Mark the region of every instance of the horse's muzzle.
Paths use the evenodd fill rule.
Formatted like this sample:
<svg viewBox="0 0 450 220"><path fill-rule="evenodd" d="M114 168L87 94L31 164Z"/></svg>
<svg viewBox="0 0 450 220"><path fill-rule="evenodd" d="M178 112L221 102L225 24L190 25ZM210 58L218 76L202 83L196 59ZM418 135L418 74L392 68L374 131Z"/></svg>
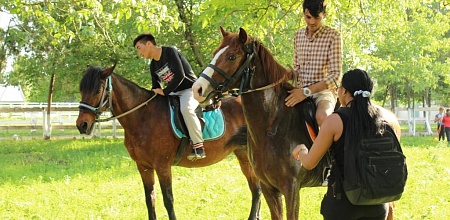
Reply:
<svg viewBox="0 0 450 220"><path fill-rule="evenodd" d="M80 134L85 134L90 135L92 131L93 123L89 124L88 122L83 122L79 124L77 124L78 131L79 129Z"/></svg>
<svg viewBox="0 0 450 220"><path fill-rule="evenodd" d="M194 84L192 88L194 98L200 103L204 103L206 100L207 102L206 97L203 96L203 90L201 86Z"/></svg>

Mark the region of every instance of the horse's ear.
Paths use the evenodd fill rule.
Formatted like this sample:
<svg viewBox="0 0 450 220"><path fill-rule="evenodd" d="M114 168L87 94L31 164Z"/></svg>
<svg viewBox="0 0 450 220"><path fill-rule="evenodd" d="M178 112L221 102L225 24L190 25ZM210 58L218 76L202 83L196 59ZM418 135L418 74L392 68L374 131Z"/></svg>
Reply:
<svg viewBox="0 0 450 220"><path fill-rule="evenodd" d="M104 78L105 76L105 78L110 76L113 72L115 68L116 64L116 62L113 66L108 68L104 70L103 70L102 74Z"/></svg>
<svg viewBox="0 0 450 220"><path fill-rule="evenodd" d="M229 36L229 32L228 32L221 26L220 26L220 30L222 34L223 37L227 36L228 34Z"/></svg>
<svg viewBox="0 0 450 220"><path fill-rule="evenodd" d="M248 36L246 32L243 28L240 28L239 31L239 39L241 43L245 44L247 42Z"/></svg>

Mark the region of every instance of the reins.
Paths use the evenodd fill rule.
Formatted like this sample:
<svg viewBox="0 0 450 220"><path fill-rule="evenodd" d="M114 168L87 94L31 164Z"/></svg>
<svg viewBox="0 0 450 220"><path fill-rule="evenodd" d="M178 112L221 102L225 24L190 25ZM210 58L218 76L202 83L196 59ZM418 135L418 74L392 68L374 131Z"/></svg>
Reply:
<svg viewBox="0 0 450 220"><path fill-rule="evenodd" d="M266 86L254 89L248 90L241 93L243 94L259 91L265 90L276 86L281 83L285 80L285 77L282 78L276 82L270 84Z"/></svg>
<svg viewBox="0 0 450 220"><path fill-rule="evenodd" d="M117 116L113 116L105 119L101 119L97 118L96 121L97 122L103 122L120 118L121 117L125 116L135 111L145 105L157 96L156 92L151 98L135 107ZM112 108L111 111L112 113Z"/></svg>
<svg viewBox="0 0 450 220"><path fill-rule="evenodd" d="M120 118L129 114L135 111L145 105L156 97L157 95L156 93L146 101L125 112L121 114L116 116L112 116L108 118L102 119L99 118L101 114L102 113L103 113L102 109L108 102L108 107L113 114L114 114L112 108L112 98L111 94L113 90L112 83L112 79L110 75L106 80L107 87L106 85L102 92L102 97L100 103L98 107L93 107L93 106L89 104L84 102L80 102L79 109L82 110L88 110L94 113L96 116L95 122L104 122ZM106 98L105 96L106 93Z"/></svg>

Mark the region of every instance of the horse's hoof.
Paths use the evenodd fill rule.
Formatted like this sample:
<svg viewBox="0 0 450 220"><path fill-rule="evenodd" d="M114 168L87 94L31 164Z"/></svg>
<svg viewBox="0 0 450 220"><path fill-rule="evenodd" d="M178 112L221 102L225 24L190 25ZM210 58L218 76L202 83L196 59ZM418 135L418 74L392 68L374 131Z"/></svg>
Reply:
<svg viewBox="0 0 450 220"><path fill-rule="evenodd" d="M199 148L192 149L192 151L187 157L188 160L193 161L194 161L205 158L206 156L205 152L204 151L203 147L199 147Z"/></svg>

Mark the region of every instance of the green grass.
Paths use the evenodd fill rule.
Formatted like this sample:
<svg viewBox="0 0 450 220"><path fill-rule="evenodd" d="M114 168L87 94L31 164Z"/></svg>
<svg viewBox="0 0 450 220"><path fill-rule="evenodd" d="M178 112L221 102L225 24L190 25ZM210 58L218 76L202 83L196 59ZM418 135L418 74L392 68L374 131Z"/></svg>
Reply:
<svg viewBox="0 0 450 220"><path fill-rule="evenodd" d="M61 140L39 140L0 141L0 219L147 219L142 183L134 162L130 158L124 147L121 139ZM247 219L250 206L250 194L244 177L241 173L237 160L232 155L220 163L208 167L192 169L173 167L173 186L175 202L175 209L178 219ZM396 202L396 219L450 219L449 201L450 196L448 192L450 179L450 147L444 142L438 143L435 137L402 137L402 144L407 158L409 174L407 185L402 199ZM319 212L320 203L325 187L301 189L300 219L321 219ZM158 182L155 186L157 190L157 215L159 219L168 219L159 188ZM262 219L270 219L268 208L263 199L262 208Z"/></svg>

